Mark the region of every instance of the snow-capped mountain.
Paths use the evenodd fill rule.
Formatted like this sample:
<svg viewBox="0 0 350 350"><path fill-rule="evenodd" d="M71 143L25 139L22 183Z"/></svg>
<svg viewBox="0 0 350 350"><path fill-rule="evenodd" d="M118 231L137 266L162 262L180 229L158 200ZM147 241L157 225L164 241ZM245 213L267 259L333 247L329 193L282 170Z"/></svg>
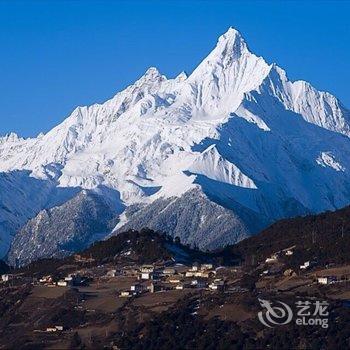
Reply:
<svg viewBox="0 0 350 350"><path fill-rule="evenodd" d="M281 68L251 53L239 32L231 27L219 40L215 48L188 77L184 72L173 79L168 79L152 67L137 81L103 104L76 108L68 118L46 134L30 139L22 139L13 133L0 139L0 218L1 254L6 254L14 233L41 210L60 205L74 197L81 188L103 193L119 218L114 234L127 227L148 226L166 230L175 235L183 226L210 227L194 235L180 235L184 243L196 243L199 247L212 249L256 232L268 224L280 218L338 208L350 204L350 113L332 94L318 91L305 81L291 82ZM171 215L174 210L185 211L186 203L192 208L208 201L222 209L204 211L192 218L188 215ZM225 231L217 232L227 214L229 218Z"/></svg>

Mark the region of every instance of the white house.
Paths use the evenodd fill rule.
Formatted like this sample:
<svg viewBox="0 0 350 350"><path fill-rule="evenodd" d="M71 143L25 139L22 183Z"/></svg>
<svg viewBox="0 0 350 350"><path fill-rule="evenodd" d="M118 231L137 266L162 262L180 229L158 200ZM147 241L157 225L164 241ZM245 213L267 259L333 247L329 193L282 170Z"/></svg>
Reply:
<svg viewBox="0 0 350 350"><path fill-rule="evenodd" d="M206 264L202 264L201 266L201 270L209 270L213 269L213 264L207 263Z"/></svg>
<svg viewBox="0 0 350 350"><path fill-rule="evenodd" d="M142 272L140 277L141 277L142 280L148 280L153 279L153 273L151 272Z"/></svg>
<svg viewBox="0 0 350 350"><path fill-rule="evenodd" d="M218 286L213 283L211 283L210 285L209 283L209 287L208 285L209 289L213 290L217 290L218 288Z"/></svg>
<svg viewBox="0 0 350 350"><path fill-rule="evenodd" d="M174 268L165 268L163 271L163 275L168 276L174 275L176 272Z"/></svg>
<svg viewBox="0 0 350 350"><path fill-rule="evenodd" d="M305 261L303 265L300 265L300 269L308 269L310 266L310 261Z"/></svg>
<svg viewBox="0 0 350 350"><path fill-rule="evenodd" d="M144 265L140 267L140 272L143 273L153 273L154 269L154 266L152 265Z"/></svg>
<svg viewBox="0 0 350 350"><path fill-rule="evenodd" d="M328 278L326 277L318 277L317 280L318 283L321 284L328 284Z"/></svg>
<svg viewBox="0 0 350 350"><path fill-rule="evenodd" d="M39 279L39 283L43 284L52 283L53 281L52 276L50 275L46 275L48 276L43 276L43 277Z"/></svg>
<svg viewBox="0 0 350 350"><path fill-rule="evenodd" d="M196 273L196 277L209 278L210 276L216 274L212 271L211 271L205 270L207 271L201 271L200 273Z"/></svg>
<svg viewBox="0 0 350 350"><path fill-rule="evenodd" d="M175 277L172 277L168 279L168 282L171 283L175 284L176 282L176 284L181 282L179 278Z"/></svg>
<svg viewBox="0 0 350 350"><path fill-rule="evenodd" d="M199 269L199 267L198 263L194 263L192 266L191 271L198 271Z"/></svg>
<svg viewBox="0 0 350 350"><path fill-rule="evenodd" d="M277 259L278 259L276 254L271 255L270 257L266 258L265 263L272 263L277 261Z"/></svg>
<svg viewBox="0 0 350 350"><path fill-rule="evenodd" d="M10 279L8 274L2 274L1 277L2 281L5 282L9 281L9 279Z"/></svg>
<svg viewBox="0 0 350 350"><path fill-rule="evenodd" d="M185 276L188 277L194 277L196 273L196 272L190 270L186 272Z"/></svg>
<svg viewBox="0 0 350 350"><path fill-rule="evenodd" d="M49 333L53 332L57 332L57 328L55 327L48 327L46 330L46 332L51 332Z"/></svg>
<svg viewBox="0 0 350 350"><path fill-rule="evenodd" d="M57 282L57 286L65 287L69 285L69 282L64 280L60 280Z"/></svg>
<svg viewBox="0 0 350 350"><path fill-rule="evenodd" d="M144 286L141 284L137 283L133 285L131 285L130 290L131 291L135 293L139 293L143 291L144 290Z"/></svg>
<svg viewBox="0 0 350 350"><path fill-rule="evenodd" d="M319 277L318 276L317 281L319 284L323 284L325 285L334 283L336 281L336 277L334 276L322 276L324 277Z"/></svg>

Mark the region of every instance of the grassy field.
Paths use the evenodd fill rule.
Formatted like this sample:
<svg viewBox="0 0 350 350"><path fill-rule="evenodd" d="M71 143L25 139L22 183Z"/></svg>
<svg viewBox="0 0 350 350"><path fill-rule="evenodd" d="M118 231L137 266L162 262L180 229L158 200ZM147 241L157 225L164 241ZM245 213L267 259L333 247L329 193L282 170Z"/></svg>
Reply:
<svg viewBox="0 0 350 350"><path fill-rule="evenodd" d="M39 286L34 286L32 293L33 298L34 297L41 298L54 299L60 297L68 290L69 290L69 287L53 287L43 286L37 285Z"/></svg>
<svg viewBox="0 0 350 350"><path fill-rule="evenodd" d="M176 290L162 291L154 293L147 293L140 296L132 302L132 305L137 306L142 306L150 308L161 306L169 306L173 304L177 301L182 298L186 295L192 291L187 289L188 290Z"/></svg>
<svg viewBox="0 0 350 350"><path fill-rule="evenodd" d="M205 319L209 320L209 319L217 316L218 317L223 320L228 321L240 322L243 321L256 317L256 313L248 312L242 305L238 304L224 304L218 306L207 314L205 310L199 311L201 313L206 314Z"/></svg>

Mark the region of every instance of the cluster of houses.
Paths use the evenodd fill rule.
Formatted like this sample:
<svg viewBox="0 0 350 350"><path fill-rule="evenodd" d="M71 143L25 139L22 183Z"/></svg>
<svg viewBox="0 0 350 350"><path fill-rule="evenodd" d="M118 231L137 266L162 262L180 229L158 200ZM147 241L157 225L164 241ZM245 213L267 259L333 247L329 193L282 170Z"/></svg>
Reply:
<svg viewBox="0 0 350 350"><path fill-rule="evenodd" d="M65 330L65 327L62 325L56 325L54 326L50 326L43 330L39 329L36 329L32 332L36 333L40 333L44 332L49 333L61 332Z"/></svg>
<svg viewBox="0 0 350 350"><path fill-rule="evenodd" d="M294 254L294 250L295 246L290 247L272 254L268 257L265 259L265 263L269 265L270 265L270 267L262 272L260 275L261 276L273 274L273 272L280 272L282 268L276 269L277 264L283 256L287 256L285 257L291 256ZM318 260L314 259L312 260L306 261L298 267L302 271L309 270L317 265L317 261ZM282 273L286 276L296 275L296 273L290 269L288 269ZM321 283L323 282L318 282Z"/></svg>
<svg viewBox="0 0 350 350"><path fill-rule="evenodd" d="M291 247L290 247L277 252L271 255L270 257L266 258L265 263L274 263L278 261L279 257L284 256L282 255L288 256L292 256L294 252L293 249L294 251L295 246Z"/></svg>
<svg viewBox="0 0 350 350"><path fill-rule="evenodd" d="M269 264L273 264L278 262L279 258L284 255L285 256L291 256L293 255L295 246L288 248L275 253L265 259L265 263ZM317 263L316 259L310 261L306 261L301 265L299 267L300 270L307 270L317 265ZM269 270L265 270L267 271L264 271L264 274L268 274Z"/></svg>
<svg viewBox="0 0 350 350"><path fill-rule="evenodd" d="M178 278L191 277L195 277L208 278L212 277L216 274L216 270L214 269L212 264L204 264L200 265L195 263L190 267L181 264L177 264L173 266L169 267L160 266L156 267L153 265L143 265L139 267L134 266L130 267L127 266L122 269L122 271L111 270L107 272L107 276L113 276L120 275L132 277L135 277L140 280L155 280L167 278L170 282L176 281Z"/></svg>
<svg viewBox="0 0 350 350"><path fill-rule="evenodd" d="M43 276L39 279L32 279L33 283L50 287L70 287L87 285L91 278L111 278L121 276L133 277L137 282L130 286L130 290L125 290L120 293L120 297L127 297L146 292L154 292L164 290L181 290L189 288L206 289L214 291L219 291L224 289L225 283L223 279L217 277L217 273L220 267L216 268L210 263L195 263L190 266L172 263L173 264L153 265L141 265L125 266L120 268L116 267L106 271L103 265L95 267L94 270L79 271L68 275L58 280L52 275L47 275ZM5 274L0 277L5 282L10 280L14 276ZM79 255L75 255L77 260L82 259Z"/></svg>
<svg viewBox="0 0 350 350"><path fill-rule="evenodd" d="M332 284L336 282L337 282L337 277L335 276L323 276L321 277L317 277L317 282L320 284L326 285L328 284Z"/></svg>
<svg viewBox="0 0 350 350"><path fill-rule="evenodd" d="M92 276L110 278L120 276L127 276L135 278L137 282L132 285L129 290L125 290L120 293L120 297L127 297L146 292L154 292L164 290L182 290L188 288L208 289L214 291L223 290L225 285L223 280L216 277L217 271L211 263L195 263L191 266L188 266L180 264L176 264L168 266L156 266L152 265L132 266L126 266L120 269L110 269L101 276L98 268L103 268L103 266L97 267ZM51 275L42 276L39 280L35 279L35 283L49 287L69 287L87 285L91 278L76 272L58 280ZM5 282L9 281L14 276L7 274L1 275L1 280ZM77 256L77 259L82 257Z"/></svg>
<svg viewBox="0 0 350 350"><path fill-rule="evenodd" d="M146 292L154 292L164 290L182 290L188 288L206 288L215 291L223 290L225 285L224 281L219 278L215 278L217 272L214 268L212 264L206 263L202 265L196 263L189 267L181 264L177 264L170 267L156 268L152 265L144 265L139 267L138 271L132 271L133 277L137 277L138 282L130 286L130 290L121 291L119 295L121 297L129 297ZM131 275L130 269L127 269L126 275Z"/></svg>
<svg viewBox="0 0 350 350"><path fill-rule="evenodd" d="M50 275L44 276L38 280L39 284L47 286L48 286L69 287L86 285L89 278L85 277L84 277L77 273L78 274L69 274L65 277L55 282L52 276Z"/></svg>
<svg viewBox="0 0 350 350"><path fill-rule="evenodd" d="M57 325L53 327L48 327L46 328L46 332L50 333L55 332L63 331L64 329L65 328L61 325Z"/></svg>
<svg viewBox="0 0 350 350"><path fill-rule="evenodd" d="M350 280L350 274L344 274L340 280L337 276L332 275L318 276L315 277L315 281L319 284L326 285L333 284L339 282ZM265 263L274 265L274 263L277 263L279 259L282 255L289 256L293 255L293 250L295 246L288 248L273 254L267 258L266 257ZM302 271L310 270L311 269L318 265L316 257L312 260L309 260L304 262L303 264L299 265L299 269ZM283 274L286 276L294 276L297 274L291 269L286 269ZM269 275L272 269L267 269L262 272L259 276ZM331 263L325 266L327 268L331 267L335 264Z"/></svg>
<svg viewBox="0 0 350 350"><path fill-rule="evenodd" d="M350 281L350 272L345 270L339 271L338 272L333 270L332 273L334 274L326 274L323 272L320 276L317 272L316 275L316 279L318 284L326 285Z"/></svg>

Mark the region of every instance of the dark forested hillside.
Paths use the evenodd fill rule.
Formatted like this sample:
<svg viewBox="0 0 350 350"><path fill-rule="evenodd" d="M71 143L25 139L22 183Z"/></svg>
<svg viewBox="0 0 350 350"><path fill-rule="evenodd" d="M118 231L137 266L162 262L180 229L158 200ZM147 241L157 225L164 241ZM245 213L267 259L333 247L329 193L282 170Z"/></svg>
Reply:
<svg viewBox="0 0 350 350"><path fill-rule="evenodd" d="M224 255L236 254L242 257L247 264L255 263L264 259L271 254L289 247L295 246L294 253L290 260L291 264L296 265L308 259L316 259L320 263L325 264L334 262L335 263L341 264L350 262L349 247L350 249L350 206L333 212L326 212L321 214L282 220L272 225L257 235L244 240L234 246L227 247L222 253Z"/></svg>
<svg viewBox="0 0 350 350"><path fill-rule="evenodd" d="M8 272L9 270L9 266L2 260L0 260L0 274L3 274Z"/></svg>
<svg viewBox="0 0 350 350"><path fill-rule="evenodd" d="M129 254L133 253L136 257L139 263L151 263L159 259L167 259L171 258L171 254L166 250L165 245L167 239L166 237L148 229L144 229L140 231L131 230L112 237L105 241L100 241L93 244L93 245L79 254L82 256L88 258L92 258L100 262L104 262L113 260L115 256L123 252Z"/></svg>

